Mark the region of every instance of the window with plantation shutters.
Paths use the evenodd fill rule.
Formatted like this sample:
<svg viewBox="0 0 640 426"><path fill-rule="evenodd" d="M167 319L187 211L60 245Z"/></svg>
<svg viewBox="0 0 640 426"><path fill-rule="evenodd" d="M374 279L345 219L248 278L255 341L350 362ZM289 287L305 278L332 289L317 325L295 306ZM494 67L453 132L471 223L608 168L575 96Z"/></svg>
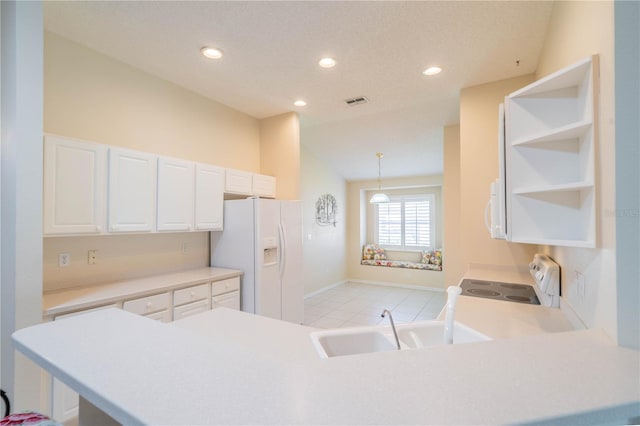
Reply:
<svg viewBox="0 0 640 426"><path fill-rule="evenodd" d="M433 246L434 197L431 193L427 195L392 197L390 203L377 205L376 224L376 243L384 247L401 250L417 250Z"/></svg>

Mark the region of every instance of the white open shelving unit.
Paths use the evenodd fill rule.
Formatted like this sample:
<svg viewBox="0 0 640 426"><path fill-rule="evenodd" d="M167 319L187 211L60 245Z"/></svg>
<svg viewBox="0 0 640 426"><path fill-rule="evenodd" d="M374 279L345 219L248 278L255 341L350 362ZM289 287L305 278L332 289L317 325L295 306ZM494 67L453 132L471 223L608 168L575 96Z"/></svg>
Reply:
<svg viewBox="0 0 640 426"><path fill-rule="evenodd" d="M516 242L563 246L596 247L596 209L595 154L597 127L597 83L598 57L592 56L533 83L507 96L505 100L507 195L507 226L510 240Z"/></svg>

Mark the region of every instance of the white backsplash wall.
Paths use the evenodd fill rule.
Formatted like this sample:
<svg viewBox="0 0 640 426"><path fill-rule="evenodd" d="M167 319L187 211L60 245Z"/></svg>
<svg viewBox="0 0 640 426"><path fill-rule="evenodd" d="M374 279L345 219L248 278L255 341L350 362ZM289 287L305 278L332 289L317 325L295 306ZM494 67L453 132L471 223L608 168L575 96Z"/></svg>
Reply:
<svg viewBox="0 0 640 426"><path fill-rule="evenodd" d="M209 266L209 232L193 232L191 233L163 233L128 235L89 236L71 237L50 237L44 239L43 256L43 283L44 291L106 283L140 277ZM62 267L58 266L59 253L70 253L71 261L70 266ZM96 264L88 265L88 250L96 250Z"/></svg>

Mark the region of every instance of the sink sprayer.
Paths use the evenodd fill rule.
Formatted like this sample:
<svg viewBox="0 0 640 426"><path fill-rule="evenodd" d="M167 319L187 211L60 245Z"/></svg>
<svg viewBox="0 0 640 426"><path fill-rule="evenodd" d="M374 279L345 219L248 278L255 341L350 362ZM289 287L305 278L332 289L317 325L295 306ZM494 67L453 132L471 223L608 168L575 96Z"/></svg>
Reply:
<svg viewBox="0 0 640 426"><path fill-rule="evenodd" d="M453 333L454 323L455 309L458 296L461 294L462 289L458 286L449 286L447 289L448 299L447 297L446 314L444 328L444 344L453 344Z"/></svg>
<svg viewBox="0 0 640 426"><path fill-rule="evenodd" d="M382 311L381 317L384 318L386 313L387 314L388 314L395 339L398 351L402 349L401 348L398 336L393 319L391 312L386 309Z"/></svg>

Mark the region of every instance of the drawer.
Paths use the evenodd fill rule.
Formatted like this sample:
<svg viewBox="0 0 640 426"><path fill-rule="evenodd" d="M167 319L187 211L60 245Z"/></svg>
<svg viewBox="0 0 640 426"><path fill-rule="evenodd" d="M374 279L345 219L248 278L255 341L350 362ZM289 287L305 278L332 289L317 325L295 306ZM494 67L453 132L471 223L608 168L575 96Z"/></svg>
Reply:
<svg viewBox="0 0 640 426"><path fill-rule="evenodd" d="M203 299L209 299L209 283L199 285L190 287L174 291L174 295L173 306L178 306Z"/></svg>
<svg viewBox="0 0 640 426"><path fill-rule="evenodd" d="M164 310L145 315L143 316L160 322L167 323L172 321L172 311L168 309Z"/></svg>
<svg viewBox="0 0 640 426"><path fill-rule="evenodd" d="M212 298L212 303L211 308L214 309L221 307L224 307L237 310L240 310L240 295L238 290L234 292L213 297Z"/></svg>
<svg viewBox="0 0 640 426"><path fill-rule="evenodd" d="M173 317L174 321L193 315L201 313L209 310L210 308L208 299L206 299L173 308Z"/></svg>
<svg viewBox="0 0 640 426"><path fill-rule="evenodd" d="M159 311L168 309L171 307L170 294L168 292L141 298L125 301L122 308L126 311L140 315L145 315Z"/></svg>
<svg viewBox="0 0 640 426"><path fill-rule="evenodd" d="M212 284L212 296L215 296L233 291L239 290L240 286L240 277L232 278L220 281L214 282Z"/></svg>

